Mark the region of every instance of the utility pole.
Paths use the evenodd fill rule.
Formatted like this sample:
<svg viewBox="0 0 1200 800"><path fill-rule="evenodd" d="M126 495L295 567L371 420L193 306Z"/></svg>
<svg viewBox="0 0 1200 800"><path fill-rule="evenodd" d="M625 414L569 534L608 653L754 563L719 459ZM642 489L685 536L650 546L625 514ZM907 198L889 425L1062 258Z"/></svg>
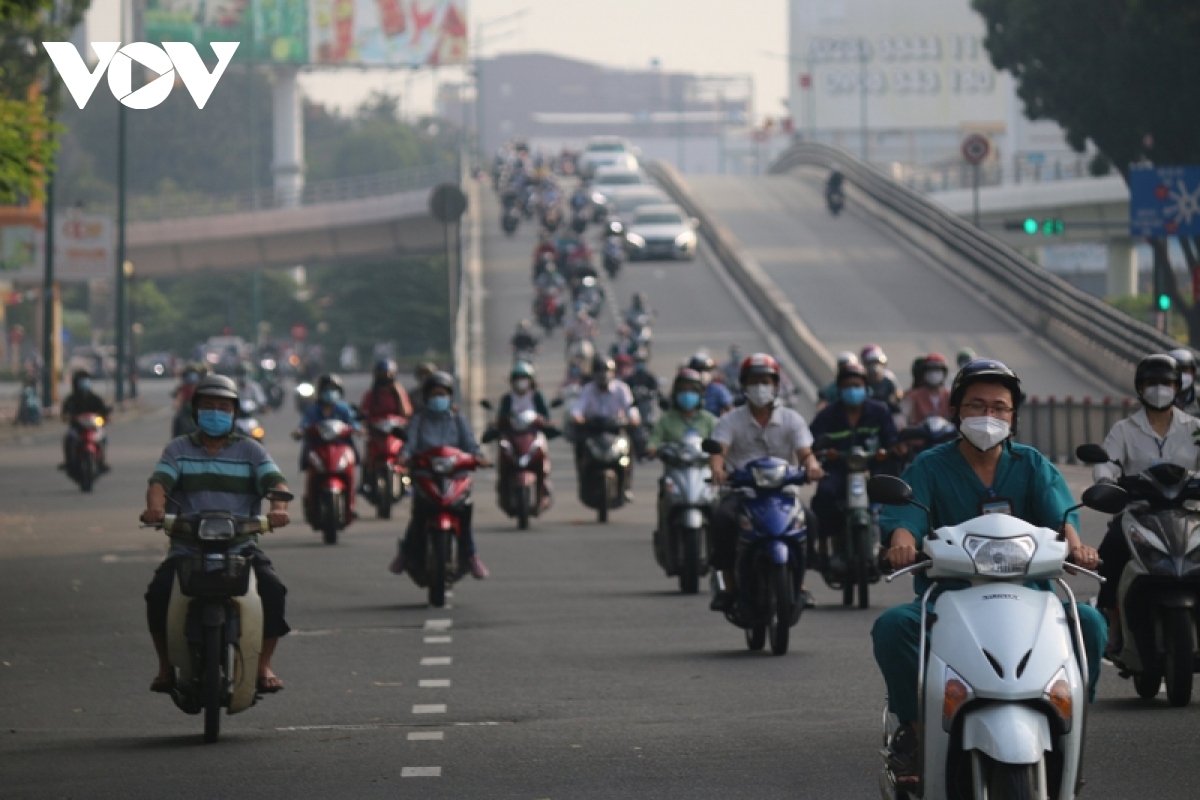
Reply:
<svg viewBox="0 0 1200 800"><path fill-rule="evenodd" d="M861 155L863 161L869 164L868 125L868 72L867 67L868 61L867 46L867 39L862 39L859 44L860 54L860 121Z"/></svg>

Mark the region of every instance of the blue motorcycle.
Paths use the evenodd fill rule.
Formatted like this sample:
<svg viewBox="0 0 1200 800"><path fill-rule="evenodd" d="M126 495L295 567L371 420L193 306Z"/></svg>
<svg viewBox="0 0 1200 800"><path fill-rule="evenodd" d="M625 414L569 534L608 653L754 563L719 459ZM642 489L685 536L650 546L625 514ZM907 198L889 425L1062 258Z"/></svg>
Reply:
<svg viewBox="0 0 1200 800"><path fill-rule="evenodd" d="M725 615L731 623L743 628L749 650L762 650L769 636L772 653L782 655L787 652L791 627L798 622L804 607L801 590L805 567L807 541L806 521L803 504L792 489L807 482L806 471L792 467L782 459L768 457L755 460L728 475L727 487L741 495L740 526L736 571L738 586L736 606Z"/></svg>
<svg viewBox="0 0 1200 800"><path fill-rule="evenodd" d="M17 413L14 419L14 425L40 426L42 422L42 411L41 402L35 386L25 385L21 391Z"/></svg>

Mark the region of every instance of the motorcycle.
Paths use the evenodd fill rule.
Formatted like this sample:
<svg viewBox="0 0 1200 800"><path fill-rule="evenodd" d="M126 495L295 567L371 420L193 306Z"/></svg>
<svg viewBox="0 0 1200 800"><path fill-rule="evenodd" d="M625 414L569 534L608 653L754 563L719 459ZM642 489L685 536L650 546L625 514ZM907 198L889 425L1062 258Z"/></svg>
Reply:
<svg viewBox="0 0 1200 800"><path fill-rule="evenodd" d="M281 408L285 399L285 392L276 361L273 357L265 357L260 360L260 383L267 397L267 405L275 411Z"/></svg>
<svg viewBox="0 0 1200 800"><path fill-rule="evenodd" d="M631 448L629 438L618 421L604 417L593 417L586 420L583 426L575 426L575 436L583 436L582 445L577 451L576 464L579 500L585 506L596 511L598 523L607 523L609 510L620 508L625 504L625 492L631 477Z"/></svg>
<svg viewBox="0 0 1200 800"><path fill-rule="evenodd" d="M1122 632L1122 650L1112 660L1122 678L1132 677L1137 694L1146 700L1155 698L1165 680L1168 703L1176 708L1190 704L1193 688L1193 675L1200 666L1197 650L1197 607L1200 603L1200 544L1197 539L1200 520L1195 501L1200 500L1200 474L1166 462L1133 476L1121 475L1116 486L1094 486L1112 497L1112 514L1121 514L1120 523L1131 556L1119 579L1117 604ZM1077 457L1086 464L1108 463L1110 458L1100 445L1084 445L1077 449Z"/></svg>
<svg viewBox="0 0 1200 800"><path fill-rule="evenodd" d="M576 209L573 213L570 226L572 231L576 234L581 235L585 232L589 221L586 207L582 209Z"/></svg>
<svg viewBox="0 0 1200 800"><path fill-rule="evenodd" d="M575 298L574 306L576 312L582 309L587 311L592 318L598 318L604 307L604 295L595 278L588 275L581 280L578 292Z"/></svg>
<svg viewBox="0 0 1200 800"><path fill-rule="evenodd" d="M631 313L626 316L626 325L628 329L629 349L631 353L643 353L648 360L650 354L653 335L651 326L653 321L651 314L644 312Z"/></svg>
<svg viewBox="0 0 1200 800"><path fill-rule="evenodd" d="M630 437L635 458L639 461L645 461L650 432L658 419L661 405L657 390L643 385L636 385L631 388L634 404L640 415L641 424L631 430Z"/></svg>
<svg viewBox="0 0 1200 800"><path fill-rule="evenodd" d="M534 303L534 311L539 324L544 330L546 335L550 335L555 327L561 324L565 309L558 289L552 287L539 290Z"/></svg>
<svg viewBox="0 0 1200 800"><path fill-rule="evenodd" d="M801 592L806 563L807 535L804 507L794 489L808 481L804 470L793 468L783 459L766 457L752 461L729 475L725 481L728 489L742 494L736 568L738 599L733 610L726 612L727 620L743 629L747 646L752 651L762 650L769 639L772 653L780 656L787 652L790 641L790 629L797 624L804 609ZM712 439L704 441L702 447L709 455L721 453L721 445ZM713 590L725 591L721 573L716 571Z"/></svg>
<svg viewBox="0 0 1200 800"><path fill-rule="evenodd" d="M521 212L514 206L505 209L502 213L501 218L501 227L503 232L510 237L515 233L518 228L521 221Z"/></svg>
<svg viewBox="0 0 1200 800"><path fill-rule="evenodd" d="M887 580L924 569L933 582L921 599L919 690L921 720L919 790L900 786L888 753L900 724L893 714L884 713L884 760L879 783L884 800L903 798L1075 798L1079 786L1087 697L1087 663L1075 655L1085 650L1072 590L1061 578L1070 552L1064 535L1005 514L985 514L956 526L943 527L929 533L922 542L922 560L890 575ZM871 501L888 505L915 505L910 486L895 476L878 475L869 480L868 491ZM935 588L942 581L969 582L970 587L941 593L936 600L936 615L928 604ZM1038 580L1055 580L1071 601L1065 606L1054 593L1028 586ZM1103 504L1103 487L1093 487L1083 494L1084 505ZM1072 566L1075 571L1102 580L1097 574Z"/></svg>
<svg viewBox="0 0 1200 800"><path fill-rule="evenodd" d="M900 472L919 455L926 450L957 438L959 434L958 429L946 419L940 416L930 416L917 425L908 426L899 431L896 443L904 445L904 455L897 465Z"/></svg>
<svg viewBox="0 0 1200 800"><path fill-rule="evenodd" d="M259 410L258 404L253 400L243 397L239 402L240 412L235 420L235 432L241 435L252 438L261 443L265 435L265 430L256 416Z"/></svg>
<svg viewBox="0 0 1200 800"><path fill-rule="evenodd" d="M13 425L40 426L42 422L42 406L35 387L26 385L21 390L18 402L18 409L13 421Z"/></svg>
<svg viewBox="0 0 1200 800"><path fill-rule="evenodd" d="M104 446L107 438L105 428L106 421L102 415L91 413L77 414L70 420L67 471L68 476L77 482L82 492L87 493L92 492L95 481L101 473L104 463Z"/></svg>
<svg viewBox="0 0 1200 800"><path fill-rule="evenodd" d="M302 416L306 410L315 400L315 388L312 382L308 381L302 381L295 386L294 395L294 401L296 412Z"/></svg>
<svg viewBox="0 0 1200 800"><path fill-rule="evenodd" d="M406 468L400 465L399 458L406 435L406 419L397 415L385 415L368 420L367 463L369 470L366 481L366 498L375 505L378 519L390 519L393 506L401 501L409 493L411 479Z"/></svg>
<svg viewBox="0 0 1200 800"><path fill-rule="evenodd" d="M491 429L483 436L483 443L498 441L499 455L496 488L498 505L508 517L517 519L519 530L528 530L530 518L538 516L550 507L551 497L546 483L547 441L562 434L532 410L525 410L513 416L507 428L502 430ZM493 407L489 400L481 400L480 405L490 411ZM557 399L551 406L562 405Z"/></svg>
<svg viewBox="0 0 1200 800"><path fill-rule="evenodd" d="M426 527L417 533L419 537L418 548L424 552L424 557L415 560L406 568L414 582L421 588L427 587L429 605L439 608L444 607L446 589L465 574L460 556L461 515L470 498L473 481L470 472L480 467L476 457L452 447L443 446L430 449L417 455L412 462L412 475L415 487L414 505L429 506Z"/></svg>
<svg viewBox="0 0 1200 800"><path fill-rule="evenodd" d="M310 426L304 435L316 440L311 445L307 455L308 466L304 509L306 521L316 530L321 532L325 545L337 544L339 531L347 529L353 518L354 478L356 460L351 441L353 430L350 425L336 419L325 419Z"/></svg>
<svg viewBox="0 0 1200 800"><path fill-rule="evenodd" d="M702 449L702 439L698 434L689 433L681 441L664 444L655 455L664 465L658 501L658 524L653 537L655 559L668 577L678 577L680 591L685 594L697 594L700 578L708 573L707 555L708 551L707 534L714 494L707 456Z"/></svg>
<svg viewBox="0 0 1200 800"><path fill-rule="evenodd" d="M624 261L624 250L621 236L609 235L604 238L603 249L603 267L611 279L615 279Z"/></svg>
<svg viewBox="0 0 1200 800"><path fill-rule="evenodd" d="M542 213L541 220L542 227L551 234L558 230L562 223L562 214L557 206L551 206Z"/></svg>
<svg viewBox="0 0 1200 800"><path fill-rule="evenodd" d="M262 648L263 614L252 564L254 556L245 554L246 544L233 544L235 540L272 531L266 517L239 517L227 512L206 512L195 515L165 517L160 525L153 525L170 535L186 535L194 532L200 544L184 548L184 554L178 557L177 575L169 603L167 617L167 654L178 675L171 696L176 706L187 714L204 714L204 742L213 744L219 739L221 709L232 715L246 710L257 702L258 663ZM291 500L292 494L274 489L266 496L272 500Z"/></svg>
<svg viewBox="0 0 1200 800"><path fill-rule="evenodd" d="M832 449L833 442L822 436L812 447L821 457L822 464L828 470L832 464L840 461L845 464L846 471L843 501L839 505L844 514L844 528L826 537L825 542L840 538L840 546L835 545L833 554L841 558L840 568L835 571L830 553L822 553L823 577L829 587L843 592L843 606L853 606L857 588L858 608L870 608L870 585L879 582L881 575L877 565L880 542L878 514L867 495L867 485L871 475L872 462L877 460L873 443L868 441L868 448L855 444L845 451Z"/></svg>

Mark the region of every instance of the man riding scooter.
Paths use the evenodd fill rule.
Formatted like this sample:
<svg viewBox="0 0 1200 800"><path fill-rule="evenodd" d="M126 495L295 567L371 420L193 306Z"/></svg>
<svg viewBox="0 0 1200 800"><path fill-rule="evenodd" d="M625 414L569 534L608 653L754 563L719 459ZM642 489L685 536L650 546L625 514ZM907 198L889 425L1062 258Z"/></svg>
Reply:
<svg viewBox="0 0 1200 800"><path fill-rule="evenodd" d="M288 491L284 477L261 443L234 433L234 421L240 404L236 384L226 376L212 375L197 383L192 398L194 420L199 432L177 438L167 445L151 476L141 520L147 524L161 523L166 514L193 515L208 511L229 512L239 517L258 516L260 500L269 490ZM283 689L283 683L273 671L270 662L279 639L290 631L284 617L286 589L275 573L270 560L257 548L257 535L246 541L244 554L251 557L263 610L262 650L258 660L258 694L274 693ZM158 672L150 687L153 692L170 693L176 686L176 672L169 659L167 644L168 607L176 576L177 557L187 554L191 538L172 535L172 546L165 561L157 569L145 595L148 623L159 662ZM272 529L288 525L287 501L271 500L268 518Z"/></svg>
<svg viewBox="0 0 1200 800"><path fill-rule="evenodd" d="M76 417L83 414L94 414L104 417L110 416L112 410L99 395L93 391L90 372L79 370L72 375L72 392L63 402L61 412L62 419L69 424ZM73 447L76 435L73 427L69 427L62 444L64 459L60 469L70 471ZM110 470L106 457L106 450L102 443L100 452L101 456L100 472L106 472Z"/></svg>
<svg viewBox="0 0 1200 800"><path fill-rule="evenodd" d="M537 416L536 427L530 426L531 431L543 430L556 437L559 433L550 423L550 407L537 385L535 368L527 362L519 361L510 370L510 391L501 398L496 420L483 434L482 441L486 445L513 431L513 423L520 415L531 412ZM549 508L552 502L552 485L550 477L550 461L548 452L543 451L540 462L539 483L537 495L540 499L537 509L531 509L536 516ZM496 486L502 509L506 505L505 498L510 488L510 483L514 478L505 467L505 462L503 458Z"/></svg>
<svg viewBox="0 0 1200 800"><path fill-rule="evenodd" d="M381 359L374 365L372 386L362 397L359 408L369 427L377 421L391 417L400 418L399 424L404 425L413 416L414 410L407 391L396 381L396 365L391 359ZM362 462L362 479L359 491L369 498L375 490L376 482L371 457Z"/></svg>
<svg viewBox="0 0 1200 800"><path fill-rule="evenodd" d="M315 425L323 420L334 419L341 421L356 432L359 428L355 413L351 406L344 401L344 388L337 375L327 374L320 377L317 382L316 401L307 407L298 428L292 432L293 439L301 439L303 443L300 456L300 470L306 474L306 491L304 499L306 518L312 520L314 510L311 506L314 495L311 484L313 475L308 456L310 449L316 442L312 440L312 430ZM361 460L352 437L348 443L352 449L356 461ZM353 516L353 491L348 498L350 515Z"/></svg>

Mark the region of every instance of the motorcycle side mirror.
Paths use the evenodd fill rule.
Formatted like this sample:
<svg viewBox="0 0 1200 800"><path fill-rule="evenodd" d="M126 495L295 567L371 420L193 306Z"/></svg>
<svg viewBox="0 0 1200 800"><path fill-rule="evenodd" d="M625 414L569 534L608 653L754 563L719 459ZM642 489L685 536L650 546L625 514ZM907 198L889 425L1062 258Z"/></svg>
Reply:
<svg viewBox="0 0 1200 800"><path fill-rule="evenodd" d="M563 435L561 430L555 427L548 427L543 428L543 433L549 441L560 437Z"/></svg>
<svg viewBox="0 0 1200 800"><path fill-rule="evenodd" d="M904 481L896 476L884 475L878 475L871 478L868 483L868 495L871 502L885 505L902 506L915 504L911 487Z"/></svg>
<svg viewBox="0 0 1200 800"><path fill-rule="evenodd" d="M278 489L269 489L264 495L265 498L271 501L278 502L289 502L293 500L295 496L290 492Z"/></svg>
<svg viewBox="0 0 1200 800"><path fill-rule="evenodd" d="M479 401L479 405L483 408L487 410L493 410L493 406L489 399L483 399Z"/></svg>
<svg viewBox="0 0 1200 800"><path fill-rule="evenodd" d="M1076 450L1076 456L1082 463L1094 465L1110 463L1111 458L1107 452L1102 446L1095 444L1082 444Z"/></svg>
<svg viewBox="0 0 1200 800"><path fill-rule="evenodd" d="M1092 486L1085 490L1081 498L1083 505L1090 509L1106 514L1114 515L1122 512L1129 502L1129 494L1123 489L1115 484L1101 483Z"/></svg>
<svg viewBox="0 0 1200 800"><path fill-rule="evenodd" d="M701 449L706 453L710 455L721 455L723 452L723 447L721 443L713 439L704 439L701 445Z"/></svg>
<svg viewBox="0 0 1200 800"><path fill-rule="evenodd" d="M555 397L550 403L550 407L556 409L561 407L565 404L564 400L560 397Z"/></svg>

